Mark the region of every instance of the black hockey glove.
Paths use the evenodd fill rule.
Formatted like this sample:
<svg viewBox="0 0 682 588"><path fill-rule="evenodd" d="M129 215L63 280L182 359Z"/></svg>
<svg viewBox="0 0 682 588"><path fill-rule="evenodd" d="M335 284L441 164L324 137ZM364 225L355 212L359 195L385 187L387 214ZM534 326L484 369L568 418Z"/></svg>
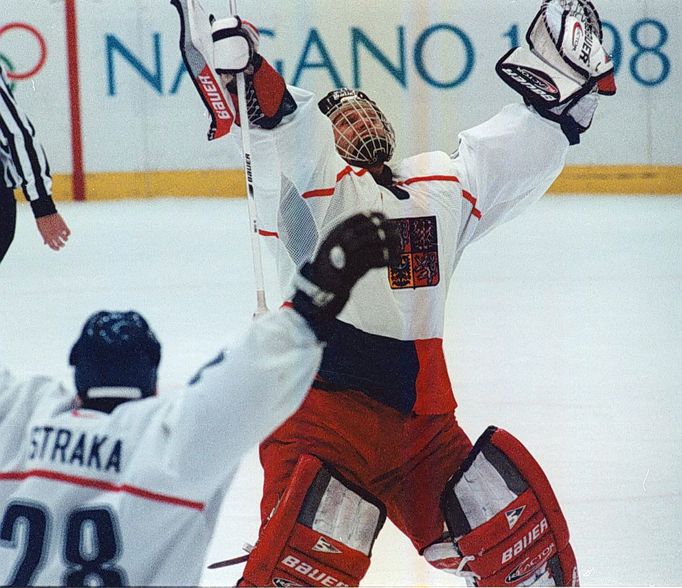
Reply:
<svg viewBox="0 0 682 588"><path fill-rule="evenodd" d="M351 217L337 225L323 241L314 259L304 264L295 280L297 290L293 300L294 309L306 319L320 340L325 340L331 322L343 309L355 284L372 268L384 267L397 261L399 257L400 243L398 234L381 213L362 213Z"/></svg>

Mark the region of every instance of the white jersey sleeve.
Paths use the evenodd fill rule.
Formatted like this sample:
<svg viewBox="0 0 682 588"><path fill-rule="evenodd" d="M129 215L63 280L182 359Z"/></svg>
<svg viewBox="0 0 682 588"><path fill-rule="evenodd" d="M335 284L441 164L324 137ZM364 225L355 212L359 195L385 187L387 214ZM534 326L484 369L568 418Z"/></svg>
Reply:
<svg viewBox="0 0 682 588"><path fill-rule="evenodd" d="M474 202L479 215L475 223L461 226L458 245L460 251L468 244L488 233L492 228L517 216L540 198L548 189L563 169L569 144L558 124L543 118L523 104L512 104L484 123L461 133L458 150L453 156L454 170L462 187Z"/></svg>
<svg viewBox="0 0 682 588"><path fill-rule="evenodd" d="M286 308L257 319L241 342L206 366L186 389L169 397L163 395L122 404L110 414L73 408L73 393L43 377L20 383L0 369L0 581L5 585L83 585L91 582L103 585L195 585L200 581L206 549L225 493L243 454L295 411L307 393L321 358L321 346L301 316Z"/></svg>
<svg viewBox="0 0 682 588"><path fill-rule="evenodd" d="M320 362L322 347L302 317L293 310L281 309L258 319L241 342L229 351L222 352L199 372L181 398L158 426L172 430L172 443L167 450L189 484L215 484L216 464L224 463L217 475L223 477L223 468L235 466L247 451L261 441L296 410L306 395Z"/></svg>
<svg viewBox="0 0 682 588"><path fill-rule="evenodd" d="M335 185L336 175L348 166L336 151L331 122L318 108L316 95L304 89L288 86L287 88L296 102L297 107L293 114L286 117L275 129L265 130L255 126L254 133L256 140L255 145L263 141L272 142L278 156L280 171L297 191L308 198L316 198L314 191Z"/></svg>

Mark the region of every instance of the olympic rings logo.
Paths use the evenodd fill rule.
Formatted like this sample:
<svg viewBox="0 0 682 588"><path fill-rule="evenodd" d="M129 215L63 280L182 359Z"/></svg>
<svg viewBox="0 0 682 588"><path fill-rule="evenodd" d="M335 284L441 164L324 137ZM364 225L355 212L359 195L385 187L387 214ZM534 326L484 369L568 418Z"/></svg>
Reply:
<svg viewBox="0 0 682 588"><path fill-rule="evenodd" d="M47 58L47 44L42 34L34 26L21 22L11 22L0 27L0 39L5 34L11 31L21 31L28 34L34 39L38 46L38 58L34 65L23 70L18 71L13 61L5 54L0 51L0 60L7 68L9 80L14 82L28 79L34 76L41 70L45 63Z"/></svg>

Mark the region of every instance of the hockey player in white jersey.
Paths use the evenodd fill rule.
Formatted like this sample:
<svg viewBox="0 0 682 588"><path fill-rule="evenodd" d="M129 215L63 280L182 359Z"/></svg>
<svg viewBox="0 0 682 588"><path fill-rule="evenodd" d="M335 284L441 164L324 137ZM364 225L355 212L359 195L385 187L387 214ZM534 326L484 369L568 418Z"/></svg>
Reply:
<svg viewBox="0 0 682 588"><path fill-rule="evenodd" d="M568 150L590 126L600 96L616 92L612 62L602 46L602 26L597 12L588 0L544 0L526 36L528 46L513 50L499 60L496 71L525 101L507 106L489 120L452 138L455 153L428 152L390 163L394 148L394 129L378 106L362 91L341 88L320 99L302 88L288 87L258 52L258 36L234 17L213 22L215 66L230 92L234 92L234 72L246 71L252 153L279 165L272 182L263 182L259 224L277 248L281 281L286 286L296 267L337 219L358 210L381 209L401 235L401 261L360 281L355 297L338 317L313 388L300 409L259 447L265 478L261 510L263 526L243 574L243 585L358 584L369 566L372 542L350 543L347 538L348 524L318 526L311 504L327 503L315 486L330 468L372 496L430 564L483 585L556 585L577 583L577 569L560 507L540 467L518 441L505 432L492 427L473 445L454 417L456 404L444 357L442 342L448 285L465 247L539 200L560 173ZM373 521L357 522L371 538L379 530Z"/></svg>
<svg viewBox="0 0 682 588"><path fill-rule="evenodd" d="M98 312L88 319L69 356L75 371L76 397L60 384L42 376L18 383L0 364L0 580L3 585L196 585L221 502L242 456L299 406L318 368L329 323L343 307L355 282L371 268L385 266L397 243L379 215L360 214L339 225L324 242L314 260L303 267L297 279L299 287L291 305L255 321L242 341L204 366L184 391L171 397L155 396L161 346L143 317L135 312Z"/></svg>

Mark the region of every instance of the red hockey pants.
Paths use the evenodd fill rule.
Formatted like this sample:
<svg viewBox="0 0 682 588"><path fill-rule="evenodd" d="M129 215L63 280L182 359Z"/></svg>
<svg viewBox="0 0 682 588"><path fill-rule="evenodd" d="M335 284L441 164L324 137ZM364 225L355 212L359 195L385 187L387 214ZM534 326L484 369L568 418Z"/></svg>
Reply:
<svg viewBox="0 0 682 588"><path fill-rule="evenodd" d="M310 454L331 465L350 481L379 498L386 505L388 517L412 542L419 552L443 534L444 522L440 508L440 498L447 481L458 468L472 448L471 441L458 424L453 414L431 415L403 415L357 391L325 392L313 388L298 411L260 445L260 458L264 471L264 490L261 506L262 522L268 517L286 488L292 471L300 455Z"/></svg>

